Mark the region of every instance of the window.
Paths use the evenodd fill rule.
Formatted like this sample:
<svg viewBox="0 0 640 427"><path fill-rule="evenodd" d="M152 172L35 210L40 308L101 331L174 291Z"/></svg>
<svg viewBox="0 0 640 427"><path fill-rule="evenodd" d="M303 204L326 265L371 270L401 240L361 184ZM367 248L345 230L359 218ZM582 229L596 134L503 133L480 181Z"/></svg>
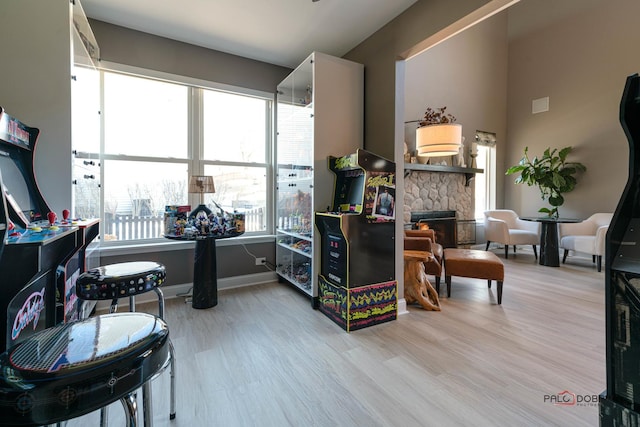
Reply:
<svg viewBox="0 0 640 427"><path fill-rule="evenodd" d="M213 175L216 193L205 195L204 201L214 210L216 204L226 211L236 210L246 214L246 235L270 233L271 189L272 95L213 89L202 84L182 84L174 77L170 80L100 70L102 131L101 148L82 148L80 156L99 156L102 165L100 194L101 208L94 216L101 216L103 241L136 241L162 238L165 205L200 204L199 195L189 195L187 190L189 175ZM81 206L73 206L77 212L89 210ZM75 197L75 204L82 203L83 198Z"/></svg>
<svg viewBox="0 0 640 427"><path fill-rule="evenodd" d="M475 175L475 218L479 221L484 221L484 211L495 209L496 183L496 157L495 134L486 132L476 131L476 144L477 148L476 167L484 170L484 173Z"/></svg>

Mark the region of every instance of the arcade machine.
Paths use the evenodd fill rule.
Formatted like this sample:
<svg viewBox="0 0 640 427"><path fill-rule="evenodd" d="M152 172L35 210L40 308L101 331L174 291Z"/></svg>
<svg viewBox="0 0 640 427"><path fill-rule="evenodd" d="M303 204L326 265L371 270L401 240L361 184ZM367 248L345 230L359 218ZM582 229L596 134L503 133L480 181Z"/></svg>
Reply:
<svg viewBox="0 0 640 427"><path fill-rule="evenodd" d="M6 203L6 199L3 192L0 191L0 257L1 259L5 244L5 238L9 228L9 222ZM0 171L0 189L3 185L2 177Z"/></svg>
<svg viewBox="0 0 640 427"><path fill-rule="evenodd" d="M348 332L396 319L397 311L397 283L395 279L395 163L359 148L356 153L338 158L329 156L329 169L336 175L332 211L315 213L315 222L321 236L321 266L318 281L319 310Z"/></svg>
<svg viewBox="0 0 640 427"><path fill-rule="evenodd" d="M39 129L27 126L8 114L0 106L0 171L3 179L2 198L6 200L8 231L4 237L4 249L0 257L0 347L2 351L36 332L61 322L77 319L77 309L74 280L85 267L84 254L86 248L98 233L99 221L95 220L77 222L68 219L66 209L61 222L57 219L39 191L34 170L35 151Z"/></svg>
<svg viewBox="0 0 640 427"><path fill-rule="evenodd" d="M600 426L636 426L640 424L640 234L640 146L640 77L635 74L627 78L620 108L620 121L628 139L630 156L629 167L629 178L610 224L606 240L605 282L606 286L606 365L607 389L600 395Z"/></svg>

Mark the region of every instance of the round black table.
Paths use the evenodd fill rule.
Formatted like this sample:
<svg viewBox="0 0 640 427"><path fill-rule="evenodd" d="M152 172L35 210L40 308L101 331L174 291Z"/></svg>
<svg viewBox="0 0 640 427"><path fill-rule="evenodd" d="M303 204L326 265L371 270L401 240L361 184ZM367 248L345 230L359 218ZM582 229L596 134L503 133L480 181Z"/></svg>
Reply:
<svg viewBox="0 0 640 427"><path fill-rule="evenodd" d="M545 266L560 267L559 256L558 228L557 225L561 223L577 223L583 220L572 218L535 217L523 217L519 219L529 221L533 221L541 223L540 250L539 264Z"/></svg>

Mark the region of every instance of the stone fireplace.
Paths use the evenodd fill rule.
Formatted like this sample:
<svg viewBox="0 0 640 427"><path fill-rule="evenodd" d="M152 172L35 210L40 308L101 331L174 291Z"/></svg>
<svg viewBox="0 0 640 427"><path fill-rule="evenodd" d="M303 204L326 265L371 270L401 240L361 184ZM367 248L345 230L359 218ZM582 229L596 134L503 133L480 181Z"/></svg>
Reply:
<svg viewBox="0 0 640 427"><path fill-rule="evenodd" d="M462 173L441 172L417 170L408 170L404 182L404 207L403 216L404 224L409 225L412 220L412 213L430 211L455 211L457 221L474 221L474 190L473 181L468 185L467 177ZM458 241L472 240L467 236L461 236L460 233L473 233L475 238L475 226L472 231L467 227L458 227Z"/></svg>
<svg viewBox="0 0 640 427"><path fill-rule="evenodd" d="M457 224L456 211L451 210L445 211L415 211L411 213L411 227L415 229L431 229L435 232L436 240L445 248L455 248L457 245Z"/></svg>

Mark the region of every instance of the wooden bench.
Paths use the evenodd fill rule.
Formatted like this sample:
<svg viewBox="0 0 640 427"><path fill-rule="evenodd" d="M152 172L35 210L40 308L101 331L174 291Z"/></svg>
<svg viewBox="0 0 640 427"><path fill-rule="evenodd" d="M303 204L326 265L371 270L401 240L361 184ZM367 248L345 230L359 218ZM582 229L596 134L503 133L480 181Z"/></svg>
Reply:
<svg viewBox="0 0 640 427"><path fill-rule="evenodd" d="M502 262L494 253L480 250L449 248L444 249L444 259L445 279L447 287L447 296L450 297L451 291L451 276L475 278L488 280L488 287L491 288L492 279L498 282L498 294L497 298L498 304L501 304L503 283L504 279L504 266Z"/></svg>

